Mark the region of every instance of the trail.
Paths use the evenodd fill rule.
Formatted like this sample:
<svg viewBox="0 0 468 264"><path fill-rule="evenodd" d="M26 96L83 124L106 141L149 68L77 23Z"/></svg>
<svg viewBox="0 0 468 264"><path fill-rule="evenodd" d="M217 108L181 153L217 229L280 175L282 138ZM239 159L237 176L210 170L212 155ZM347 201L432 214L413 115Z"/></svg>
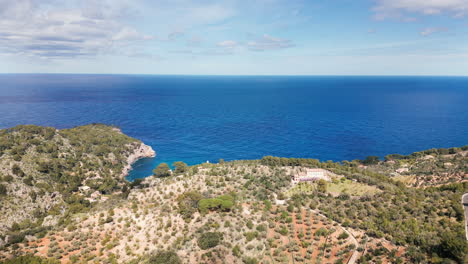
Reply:
<svg viewBox="0 0 468 264"><path fill-rule="evenodd" d="M318 215L331 221L334 223L335 223L340 227L348 234L355 245L355 249L351 257L348 261L347 264L355 264L359 256L359 253L357 249L359 245L358 241L357 240L354 235L345 228L335 221L330 219L316 210L312 210L311 208L310 212L311 211L317 215Z"/></svg>

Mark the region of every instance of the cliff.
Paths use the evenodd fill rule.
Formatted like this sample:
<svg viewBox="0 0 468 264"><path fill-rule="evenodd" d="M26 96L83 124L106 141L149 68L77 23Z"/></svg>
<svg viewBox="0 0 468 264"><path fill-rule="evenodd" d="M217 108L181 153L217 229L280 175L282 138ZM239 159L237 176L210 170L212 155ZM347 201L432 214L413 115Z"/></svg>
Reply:
<svg viewBox="0 0 468 264"><path fill-rule="evenodd" d="M89 210L92 203L101 200L102 196L121 191L128 183L123 179L130 169L132 163L141 158L154 156L155 152L148 146L136 139L126 136L117 128L100 124L94 124L70 129L58 130L54 128L29 125L0 130L0 244L8 239L4 237L8 232L34 228L39 230L50 225L42 221L47 215L52 222L56 222L68 214Z"/></svg>
<svg viewBox="0 0 468 264"><path fill-rule="evenodd" d="M156 156L156 152L149 146L144 144L145 143L139 143L141 144L136 144L137 146L132 153L128 156L127 161L127 165L123 168L121 176L123 177L127 176L132 167L131 166L137 161L143 158L151 158Z"/></svg>

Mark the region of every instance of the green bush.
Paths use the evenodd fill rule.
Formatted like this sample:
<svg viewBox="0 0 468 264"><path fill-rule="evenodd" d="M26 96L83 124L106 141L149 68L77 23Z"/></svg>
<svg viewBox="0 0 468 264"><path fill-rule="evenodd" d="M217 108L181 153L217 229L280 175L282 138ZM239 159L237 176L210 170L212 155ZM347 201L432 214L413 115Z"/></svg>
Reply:
<svg viewBox="0 0 468 264"><path fill-rule="evenodd" d="M153 171L153 173L155 177L169 177L171 174L170 168L167 163L160 163Z"/></svg>
<svg viewBox="0 0 468 264"><path fill-rule="evenodd" d="M19 165L15 164L14 164L12 168L12 173L20 177L24 177L25 175L25 174L22 170Z"/></svg>
<svg viewBox="0 0 468 264"><path fill-rule="evenodd" d="M48 259L30 255L26 255L28 256L24 256L16 257L12 259L6 260L0 263L5 264L58 264L60 263L58 260Z"/></svg>
<svg viewBox="0 0 468 264"><path fill-rule="evenodd" d="M206 249L212 248L217 246L223 238L223 234L219 232L206 232L200 236L198 240L198 244L200 248L205 250Z"/></svg>
<svg viewBox="0 0 468 264"><path fill-rule="evenodd" d="M181 214L184 219L190 219L194 212L195 213L198 209L198 205L199 201L204 197L199 193L194 191L190 192L187 192L182 194L178 196L177 200L178 204L179 214Z"/></svg>
<svg viewBox="0 0 468 264"><path fill-rule="evenodd" d="M240 257L241 255L241 251L238 245L235 245L232 250L232 254L237 257Z"/></svg>
<svg viewBox="0 0 468 264"><path fill-rule="evenodd" d="M361 162L366 165L371 165L378 164L380 160L378 156L369 156L364 160Z"/></svg>
<svg viewBox="0 0 468 264"><path fill-rule="evenodd" d="M347 239L349 237L348 233L344 232L342 232L338 237L338 239Z"/></svg>
<svg viewBox="0 0 468 264"><path fill-rule="evenodd" d="M177 161L179 162L175 162L174 161L173 166L175 169L174 168L174 173L178 174L182 174L186 172L187 170L188 172L188 165L185 163L181 161Z"/></svg>
<svg viewBox="0 0 468 264"><path fill-rule="evenodd" d="M324 236L324 237L328 235L328 231L324 228L323 227L319 228L315 233L315 236L319 237L320 236Z"/></svg>
<svg viewBox="0 0 468 264"><path fill-rule="evenodd" d="M159 252L149 258L147 263L150 264L181 264L182 262L178 255L173 251L162 251L160 252Z"/></svg>
<svg viewBox="0 0 468 264"><path fill-rule="evenodd" d="M7 193L7 189L5 185L1 184L0 185L0 196L6 195Z"/></svg>
<svg viewBox="0 0 468 264"><path fill-rule="evenodd" d="M223 195L216 198L213 198L201 199L198 204L198 208L201 213L204 214L208 213L208 211L227 211L231 210L234 205L234 199L232 196L228 195Z"/></svg>
<svg viewBox="0 0 468 264"><path fill-rule="evenodd" d="M257 264L258 262L259 261L255 258L249 257L247 257L243 259L243 263L248 264Z"/></svg>

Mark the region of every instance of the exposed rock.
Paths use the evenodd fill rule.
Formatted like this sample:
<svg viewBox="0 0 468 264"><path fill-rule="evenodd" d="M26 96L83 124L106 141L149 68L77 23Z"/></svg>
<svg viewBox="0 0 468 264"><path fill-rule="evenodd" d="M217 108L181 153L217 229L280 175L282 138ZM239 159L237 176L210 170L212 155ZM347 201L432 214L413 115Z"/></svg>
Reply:
<svg viewBox="0 0 468 264"><path fill-rule="evenodd" d="M404 168L400 168L395 171L400 174L406 172L408 172L410 170L406 167L402 167Z"/></svg>
<svg viewBox="0 0 468 264"><path fill-rule="evenodd" d="M435 159L435 157L431 155L427 155L422 158L422 159L426 160Z"/></svg>
<svg viewBox="0 0 468 264"><path fill-rule="evenodd" d="M155 156L155 152L140 141L124 135L119 129L100 124L94 124L75 128L59 130L36 126L19 126L5 130L1 130L0 137L1 141L12 143L2 150L0 161L0 175L8 177L8 181L2 183L6 188L8 195L2 198L0 205L0 235L5 235L14 223L20 224L26 220L37 220L53 209L54 213L64 213L74 201L65 199L71 195L77 194L90 201L98 201L102 198L100 192L108 194L124 185L123 175L127 175L132 163L141 158ZM49 217L44 222L44 226L54 226L58 220ZM73 183L73 188L69 188L68 182ZM90 194L97 191L97 194L90 198Z"/></svg>
<svg viewBox="0 0 468 264"><path fill-rule="evenodd" d="M93 192L90 196L90 198L95 199L99 199L101 195L102 194L98 191Z"/></svg>
<svg viewBox="0 0 468 264"><path fill-rule="evenodd" d="M31 242L37 240L37 237L29 235L26 235L25 238L26 241Z"/></svg>
<svg viewBox="0 0 468 264"><path fill-rule="evenodd" d="M57 225L59 220L59 216L49 215L45 217L42 224L43 227L48 227Z"/></svg>
<svg viewBox="0 0 468 264"><path fill-rule="evenodd" d="M124 177L127 176L129 172L131 169L132 164L133 164L140 159L145 158L151 158L156 156L156 152L149 146L144 144L145 143L140 143L140 145L135 148L133 153L130 154L127 159L127 164L123 169L121 174L123 178Z"/></svg>

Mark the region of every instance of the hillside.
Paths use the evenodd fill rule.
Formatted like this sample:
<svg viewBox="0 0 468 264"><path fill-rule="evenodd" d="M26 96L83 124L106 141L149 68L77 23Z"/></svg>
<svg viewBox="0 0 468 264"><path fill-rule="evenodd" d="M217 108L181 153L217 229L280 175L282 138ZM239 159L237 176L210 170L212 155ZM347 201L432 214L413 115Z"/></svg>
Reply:
<svg viewBox="0 0 468 264"><path fill-rule="evenodd" d="M95 124L75 128L60 130L48 127L41 127L30 125L0 130L0 199L2 204L0 208L0 245L7 243L12 243L24 236L20 231L27 230L29 234L46 232L47 227L55 225L60 221L65 221L67 216L86 210L91 207L91 203L102 198L102 195L114 193L127 187L123 178L127 173L130 164L139 158L154 155L150 147L121 133L119 129L99 124ZM5 242L7 233L11 236Z"/></svg>
<svg viewBox="0 0 468 264"><path fill-rule="evenodd" d="M468 146L464 146L460 148L438 149L432 149L413 153L409 155L392 154L385 157L385 161L381 162L377 162L371 159L371 164L368 164L368 169L387 174L404 183L409 186L418 187L438 186L451 183L464 182L468 181Z"/></svg>
<svg viewBox="0 0 468 264"><path fill-rule="evenodd" d="M468 249L464 234L463 209L460 203L461 194L468 192L468 183L455 179L449 184L424 188L410 188L397 179L384 161L364 165L360 162L322 162L312 159L265 157L260 160L225 162L221 160L218 164L203 164L189 167L179 161L171 173L166 166L158 166L154 176L128 184L121 177L131 153L142 146L140 142L129 138L112 128L94 125L65 131L56 131L52 141L73 142L82 133L94 135L88 140L80 139L81 145L53 143L61 150L56 158L48 156L50 162L63 162L59 157L77 156L82 164L96 164L87 167L65 163L60 167L65 169L41 172L37 168L41 156L31 145L26 153L35 151L34 159L26 163L27 153L18 163L27 176L35 174L33 188L42 182L51 184L64 202L60 201L60 206L51 206L45 219L60 216L58 221L37 233L37 225L27 226L23 224L8 230L9 243L0 248L0 260L9 263L98 263L467 263ZM111 135L105 138L107 149L96 154L99 145L91 143L99 133L105 131ZM80 175L75 186L52 176L59 171L70 177ZM96 189L101 196L88 207L85 202ZM11 183L21 181L16 175L8 187L8 194L1 199L10 199ZM457 156L459 167L463 171L464 156ZM38 133L30 133L30 138L44 137L40 128ZM86 184L91 189L83 194L78 190ZM79 202L68 203L65 197L74 197ZM3 157L13 163L10 150ZM108 190L105 180L106 176L113 187ZM418 170L414 174L424 179ZM77 149L87 150L79 155ZM62 189L76 194L70 196ZM10 241L13 235L17 235L14 242ZM81 168L83 173L73 173ZM91 184L100 179L100 184Z"/></svg>

